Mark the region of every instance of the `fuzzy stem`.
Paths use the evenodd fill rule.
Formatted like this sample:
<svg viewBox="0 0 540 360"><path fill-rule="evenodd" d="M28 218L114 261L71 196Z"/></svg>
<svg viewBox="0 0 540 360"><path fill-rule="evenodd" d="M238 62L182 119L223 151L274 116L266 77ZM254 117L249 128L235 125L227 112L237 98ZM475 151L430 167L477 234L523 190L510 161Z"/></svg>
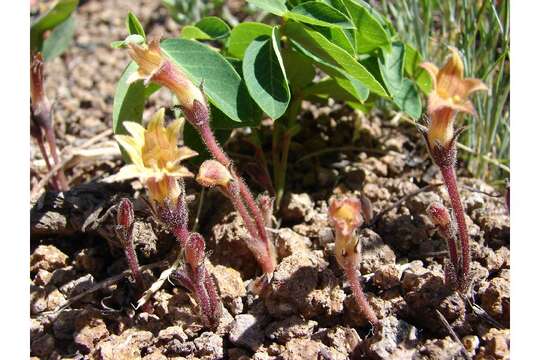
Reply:
<svg viewBox="0 0 540 360"><path fill-rule="evenodd" d="M226 193L241 217L251 238L251 241L257 242L262 241L256 227L245 206L238 195L238 188L233 180L225 190ZM273 272L275 265L271 255L267 250L266 253L261 253L257 250L258 246L247 244L250 249L255 256L264 272L269 273ZM265 249L268 250L267 244L265 242Z"/></svg>
<svg viewBox="0 0 540 360"><path fill-rule="evenodd" d="M233 168L231 174L238 185L233 188L229 189L229 196L234 206L239 212L245 224L248 231L255 240L259 239L264 243L267 250L268 256L270 256L270 248L269 239L266 231L263 217L260 210L255 201L249 189L242 178L236 174ZM201 126L197 126L200 135L208 149L217 161L227 168L232 168L232 163L230 159L223 150L217 141L207 122L204 122ZM260 261L262 267L265 267L263 272L273 271L273 267L263 266L263 263ZM255 221L254 227L247 209ZM274 263L271 259L269 263ZM242 199L245 203L245 206L242 202Z"/></svg>
<svg viewBox="0 0 540 360"><path fill-rule="evenodd" d="M356 270L354 266L350 265L344 269L352 290L355 300L361 311L370 323L374 325L378 323L378 319L375 313L368 302L365 296L359 281Z"/></svg>
<svg viewBox="0 0 540 360"><path fill-rule="evenodd" d="M130 268L138 290L142 293L144 290L144 282L141 274L139 269L139 265L137 257L134 246L132 241L128 241L124 245L124 249L129 268Z"/></svg>
<svg viewBox="0 0 540 360"><path fill-rule="evenodd" d="M208 297L209 302L212 312L212 318L213 322L217 322L221 316L222 311L221 310L221 306L218 294L213 279L209 273L205 267L204 272L205 279L204 284Z"/></svg>
<svg viewBox="0 0 540 360"><path fill-rule="evenodd" d="M449 196L456 221L461 250L461 257L462 263L461 270L457 269L455 270L463 272L460 275L461 289L465 290L469 277L470 262L469 241L469 236L466 223L464 211L458 189L456 175L454 167L451 164L446 166L441 166L440 168Z"/></svg>
<svg viewBox="0 0 540 360"><path fill-rule="evenodd" d="M45 134L50 150L50 151L56 166L60 163L58 152L56 145L56 139L53 127L45 128ZM60 190L67 191L69 188L68 184L62 169L59 169L56 175L58 182L60 186Z"/></svg>

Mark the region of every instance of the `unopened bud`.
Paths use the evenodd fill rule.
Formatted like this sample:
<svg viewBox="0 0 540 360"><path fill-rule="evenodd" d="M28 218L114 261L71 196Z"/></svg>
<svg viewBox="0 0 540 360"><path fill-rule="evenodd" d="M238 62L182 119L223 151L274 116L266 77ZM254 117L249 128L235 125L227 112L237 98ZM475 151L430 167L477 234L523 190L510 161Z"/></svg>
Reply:
<svg viewBox="0 0 540 360"><path fill-rule="evenodd" d="M258 196L257 201L263 217L265 224L266 227L271 227L272 223L273 206L274 202L274 198L271 197L267 194L262 194Z"/></svg>
<svg viewBox="0 0 540 360"><path fill-rule="evenodd" d="M440 227L447 228L451 223L451 218L449 213L445 206L440 203L433 202L429 205L426 211L431 220L435 225Z"/></svg>
<svg viewBox="0 0 540 360"><path fill-rule="evenodd" d="M117 225L118 225L125 229L129 229L132 225L134 221L134 214L132 202L126 198L122 198L118 204L117 215Z"/></svg>
<svg viewBox="0 0 540 360"><path fill-rule="evenodd" d="M189 237L186 243L185 250L185 255L186 263L190 265L193 269L197 267L204 261L205 253L205 243L204 239L200 234L196 233L192 233Z"/></svg>
<svg viewBox="0 0 540 360"><path fill-rule="evenodd" d="M201 166L198 174L196 178L197 182L206 187L221 186L226 187L232 179L232 176L228 169L216 160L206 160Z"/></svg>

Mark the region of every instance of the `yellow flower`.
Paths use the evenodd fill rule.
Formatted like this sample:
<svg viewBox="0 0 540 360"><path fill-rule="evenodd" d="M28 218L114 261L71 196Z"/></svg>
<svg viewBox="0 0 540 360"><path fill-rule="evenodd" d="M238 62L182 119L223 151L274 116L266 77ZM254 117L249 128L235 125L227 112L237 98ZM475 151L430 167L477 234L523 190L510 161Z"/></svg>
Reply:
<svg viewBox="0 0 540 360"><path fill-rule="evenodd" d="M479 79L471 78L464 78L464 68L462 60L456 48L450 47L451 53L445 65L440 69L432 63L426 62L421 65L431 76L433 85L433 89L429 95L427 111L431 121L428 131L428 138L431 147L437 141L444 146L451 140L454 135L454 129L453 125L456 112L463 112L471 114L475 114L475 110L472 103L468 98L473 92L483 90L488 90L487 86Z"/></svg>
<svg viewBox="0 0 540 360"><path fill-rule="evenodd" d="M163 56L158 40L153 40L147 45L142 45L131 43L128 45L130 57L139 65L138 70L131 75L128 79L128 84L143 79L146 86L150 82L154 82L162 86L169 88L177 97L183 107L191 110L193 106L193 101L196 100L202 104L205 104L205 99L203 94L199 88L189 79L179 67L174 64L165 56Z"/></svg>
<svg viewBox="0 0 540 360"><path fill-rule="evenodd" d="M135 178L140 178L146 185L151 199L159 204L163 204L168 200L175 204L180 193L180 189L176 179L182 177L190 177L194 175L179 163L183 160L198 155L188 147L178 147L177 140L182 124L178 118L167 127L164 126L164 109L160 109L151 119L146 129L138 123L132 122L123 122L124 126L130 135L116 135L115 138L128 154L133 163L124 166L116 177L116 180Z"/></svg>

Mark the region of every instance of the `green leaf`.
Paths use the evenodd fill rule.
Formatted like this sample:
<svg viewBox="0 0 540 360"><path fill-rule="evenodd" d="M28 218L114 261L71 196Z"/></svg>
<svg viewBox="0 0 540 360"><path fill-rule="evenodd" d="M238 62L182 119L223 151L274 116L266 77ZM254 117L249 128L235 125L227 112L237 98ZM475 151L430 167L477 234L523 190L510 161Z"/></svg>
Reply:
<svg viewBox="0 0 540 360"><path fill-rule="evenodd" d="M286 0L248 0L248 2L253 4L265 11L272 13L278 16L281 16L285 14L288 10L285 4Z"/></svg>
<svg viewBox="0 0 540 360"><path fill-rule="evenodd" d="M412 81L408 79L404 79L401 87L394 95L394 102L397 106L408 114L415 119L417 119L421 116L422 110L422 106L419 93L415 85Z"/></svg>
<svg viewBox="0 0 540 360"><path fill-rule="evenodd" d="M282 55L285 67L285 69L291 69L287 75L289 85L293 92L302 90L306 85L310 84L315 76L315 69L313 66L313 61L308 57L294 50L290 47L282 49ZM302 69L302 71L294 71L294 69Z"/></svg>
<svg viewBox="0 0 540 360"><path fill-rule="evenodd" d="M146 99L160 87L152 84L146 89L142 81L140 81L129 84L128 85L127 80L132 73L136 71L138 67L136 63L130 62L122 74L117 84L113 104L113 132L116 134L125 134L126 132L123 126L124 121L142 122L142 116Z"/></svg>
<svg viewBox="0 0 540 360"><path fill-rule="evenodd" d="M213 16L209 16L202 19L194 25L212 38L210 39L220 39L226 37L230 32L230 27L221 19L217 17Z"/></svg>
<svg viewBox="0 0 540 360"><path fill-rule="evenodd" d="M326 3L315 1L308 1L296 6L286 14L290 19L309 24L321 26L338 27L346 29L353 29L354 25L350 23L349 19L342 13Z"/></svg>
<svg viewBox="0 0 540 360"><path fill-rule="evenodd" d="M410 45L406 43L405 48L405 70L408 76L414 79L420 89L424 94L428 94L432 88L432 82L431 77L427 71L419 66L423 61L423 59L420 53Z"/></svg>
<svg viewBox="0 0 540 360"><path fill-rule="evenodd" d="M238 25L232 29L227 45L227 51L229 55L240 59L243 58L245 50L254 39L262 35L272 36L272 27L266 24L250 22L245 22Z"/></svg>
<svg viewBox="0 0 540 360"><path fill-rule="evenodd" d="M274 46L275 36L270 37L262 36L254 40L246 50L242 66L243 70L243 74L248 90L251 96L263 111L274 120L282 116L285 112L288 106L290 99L290 94L285 71L278 46Z"/></svg>
<svg viewBox="0 0 540 360"><path fill-rule="evenodd" d="M347 101L356 102L357 98L355 94L351 93L351 88L348 86L341 86L346 83L339 84L335 78L327 78L322 80L306 89L306 96L310 96L312 95L326 98L330 97L337 101Z"/></svg>
<svg viewBox="0 0 540 360"><path fill-rule="evenodd" d="M420 98L414 83L407 79L403 78L405 58L405 47L403 43L397 42L392 44L392 51L381 58L378 58L380 73L385 83L388 90L392 96L394 103L401 109L416 119L421 115L421 103Z"/></svg>
<svg viewBox="0 0 540 360"><path fill-rule="evenodd" d="M62 54L69 46L72 41L76 26L75 18L72 14L67 20L55 27L47 39L44 41L42 50L44 58L47 62Z"/></svg>
<svg viewBox="0 0 540 360"><path fill-rule="evenodd" d="M375 93L384 97L388 96L387 92L381 84L368 70L346 51L331 42L322 35L313 30L308 29L300 24L292 22L288 22L285 27L285 32L294 45L303 50L303 53L319 63L326 65L330 65L340 70L343 75L350 76Z"/></svg>
<svg viewBox="0 0 540 360"><path fill-rule="evenodd" d="M326 65L320 64L320 68L336 82L336 84L346 91L355 98L355 102L359 102L363 103L367 99L369 95L369 90L361 83L357 80L353 78L349 75L341 71L337 68L333 66L328 64ZM342 100L349 101L348 99L344 99ZM336 100L340 100L337 97Z"/></svg>
<svg viewBox="0 0 540 360"><path fill-rule="evenodd" d="M128 15L126 19L126 26L129 34L132 35L139 35L143 37L146 41L146 35L143 27L141 23L137 17L132 12L128 12Z"/></svg>
<svg viewBox="0 0 540 360"><path fill-rule="evenodd" d="M76 8L78 4L78 0L59 0L52 8L43 15L39 17L36 21L32 23L30 33L30 38L31 52L42 48L43 41L43 33L48 30L52 29L66 20Z"/></svg>
<svg viewBox="0 0 540 360"><path fill-rule="evenodd" d="M182 28L180 35L180 38L185 39L205 40L209 40L211 39L210 35L209 35L196 26L191 25L187 25Z"/></svg>
<svg viewBox="0 0 540 360"><path fill-rule="evenodd" d="M355 51L354 46L351 40L346 32L350 32L354 34L354 32L334 27L324 27L314 26L313 28L318 32L324 36L330 41L343 49L353 56L355 55Z"/></svg>
<svg viewBox="0 0 540 360"><path fill-rule="evenodd" d="M242 79L232 66L222 55L206 46L195 41L183 39L166 39L161 44L162 52L184 71L188 78L196 84L204 83L204 91L210 101L229 118L223 119L213 119L213 128L225 128L249 126L256 124L260 121L260 111L249 95Z"/></svg>
<svg viewBox="0 0 540 360"><path fill-rule="evenodd" d="M357 30L356 35L356 49L359 54L368 53L375 49L380 48L390 51L391 39L389 34L373 14L369 8L353 0L343 0L349 12L353 22Z"/></svg>

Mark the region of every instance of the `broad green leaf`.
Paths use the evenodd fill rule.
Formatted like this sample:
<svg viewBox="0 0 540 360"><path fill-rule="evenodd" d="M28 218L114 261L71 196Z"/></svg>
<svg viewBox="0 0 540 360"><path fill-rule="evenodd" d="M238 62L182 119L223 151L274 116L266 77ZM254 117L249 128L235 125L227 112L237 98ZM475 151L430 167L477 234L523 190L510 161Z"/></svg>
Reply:
<svg viewBox="0 0 540 360"><path fill-rule="evenodd" d="M52 8L43 15L39 17L36 21L32 23L30 32L31 44L31 51L41 48L43 41L43 34L44 32L53 28L66 20L76 8L78 4L79 0L59 0Z"/></svg>
<svg viewBox="0 0 540 360"><path fill-rule="evenodd" d="M229 55L240 59L243 58L245 50L254 39L262 35L272 36L272 27L266 24L250 22L246 22L240 24L233 28L227 43L227 51Z"/></svg>
<svg viewBox="0 0 540 360"><path fill-rule="evenodd" d="M362 103L368 98L369 94L369 90L361 83L357 80L353 78L349 75L341 71L337 68L329 64L319 64L319 68L336 81L336 84L353 96L356 102L360 102ZM344 99L346 101L350 101L345 99Z"/></svg>
<svg viewBox="0 0 540 360"><path fill-rule="evenodd" d="M211 39L218 39L226 37L230 32L230 27L221 19L217 17L213 16L209 16L202 19L195 24L195 26L210 36Z"/></svg>
<svg viewBox="0 0 540 360"><path fill-rule="evenodd" d="M42 51L45 60L49 61L62 54L69 46L72 41L76 26L75 22L75 18L72 14L67 20L55 27L47 39L44 41Z"/></svg>
<svg viewBox="0 0 540 360"><path fill-rule="evenodd" d="M325 3L316 1L309 1L296 6L285 15L294 20L305 23L320 26L340 27L346 29L352 29L354 26L345 15L331 6Z"/></svg>
<svg viewBox="0 0 540 360"><path fill-rule="evenodd" d="M263 111L274 120L282 116L285 112L288 106L290 99L290 93L284 68L282 64L281 55L278 48L273 47L273 37L261 36L251 42L245 53L242 66L243 70L243 74L248 90L251 96Z"/></svg>
<svg viewBox="0 0 540 360"><path fill-rule="evenodd" d="M421 116L422 112L422 106L419 93L415 85L412 81L408 79L404 79L401 87L394 95L393 101L397 106L408 114L415 119L417 119Z"/></svg>
<svg viewBox="0 0 540 360"><path fill-rule="evenodd" d="M322 35L315 31L308 29L300 24L292 22L288 22L285 27L285 32L289 39L307 55L317 62L330 65L341 70L342 73L359 81L363 85L375 93L384 97L388 96L387 92L378 80L361 64L347 52L331 42Z"/></svg>
<svg viewBox="0 0 540 360"><path fill-rule="evenodd" d="M423 62L423 59L419 52L410 45L406 43L405 48L405 70L408 76L414 79L422 92L427 95L431 91L432 87L432 81L428 72L424 69L418 66Z"/></svg>
<svg viewBox="0 0 540 360"><path fill-rule="evenodd" d="M375 49L380 48L390 51L391 39L389 34L368 8L353 0L343 0L348 9L353 22L357 30L356 35L356 51L361 54L370 52Z"/></svg>
<svg viewBox="0 0 540 360"><path fill-rule="evenodd" d="M117 84L114 97L113 106L113 132L116 134L125 134L126 132L123 126L124 121L142 122L142 116L146 99L160 87L152 83L147 89L141 81L128 84L127 80L131 74L137 70L137 64L133 62L130 62L122 74Z"/></svg>
<svg viewBox="0 0 540 360"><path fill-rule="evenodd" d="M249 95L240 76L233 67L222 55L206 46L195 41L183 39L166 39L161 44L162 52L167 56L186 73L187 77L196 84L204 83L204 91L210 101L229 118L218 122L214 117L212 125L216 128L241 127L256 124L260 119L260 111Z"/></svg>
<svg viewBox="0 0 540 360"><path fill-rule="evenodd" d="M350 39L346 32L349 32L349 30L345 30L340 28L334 27L326 27L314 26L313 28L318 32L325 36L329 40L343 49L353 56L355 55L355 50L353 44ZM351 31L350 31L350 32L355 33Z"/></svg>
<svg viewBox="0 0 540 360"><path fill-rule="evenodd" d="M409 80L403 78L405 58L405 46L401 43L397 42L392 44L392 51L378 58L380 73L394 102L399 108L415 118L418 118L421 114L421 103L419 95L413 83Z"/></svg>
<svg viewBox="0 0 540 360"><path fill-rule="evenodd" d="M388 90L392 94L398 89L400 89L403 81L404 61L405 53L404 44L397 42L392 45L392 51L389 53L384 53L383 57L378 57L379 66L382 77Z"/></svg>
<svg viewBox="0 0 540 360"><path fill-rule="evenodd" d="M137 17L131 12L129 12L127 17L126 20L126 26L129 34L132 35L139 35L146 39L146 35L143 27L141 23Z"/></svg>
<svg viewBox="0 0 540 360"><path fill-rule="evenodd" d="M305 95L308 96L312 96L312 95L326 98L330 97L337 101L357 101L356 96L350 93L350 91L339 85L335 78L326 78L313 85L306 89Z"/></svg>
<svg viewBox="0 0 540 360"><path fill-rule="evenodd" d="M253 4L265 11L272 13L278 16L281 16L285 14L288 10L285 4L287 0L248 0L248 2Z"/></svg>
<svg viewBox="0 0 540 360"><path fill-rule="evenodd" d="M291 69L287 75L289 85L293 92L302 90L306 85L310 84L315 76L315 70L313 66L313 61L308 57L294 50L290 46L282 50L282 55L285 67L285 69ZM301 71L295 70L296 69L301 69Z"/></svg>
<svg viewBox="0 0 540 360"><path fill-rule="evenodd" d="M187 39L206 40L210 40L211 38L210 36L199 28L195 26L189 25L187 25L182 28L180 35L181 39Z"/></svg>

